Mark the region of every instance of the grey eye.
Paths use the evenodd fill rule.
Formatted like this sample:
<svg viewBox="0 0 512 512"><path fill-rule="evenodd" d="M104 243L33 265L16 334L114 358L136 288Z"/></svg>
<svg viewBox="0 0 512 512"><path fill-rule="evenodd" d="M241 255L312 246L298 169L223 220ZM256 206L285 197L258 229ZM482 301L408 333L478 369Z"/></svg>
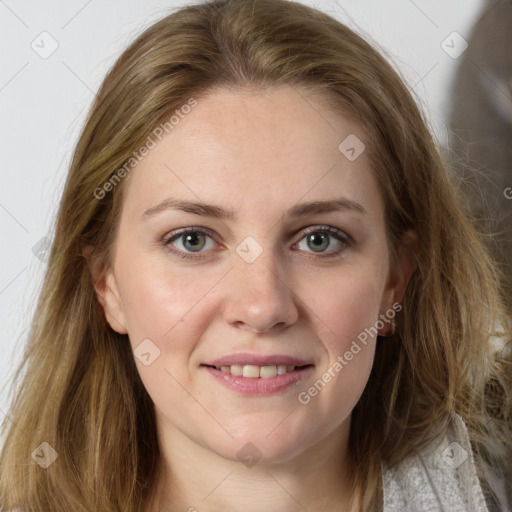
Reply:
<svg viewBox="0 0 512 512"><path fill-rule="evenodd" d="M211 237L206 233L200 230L188 230L188 231L175 234L166 243L167 245L171 245L180 251L183 252L195 253L200 252L204 249L212 249L215 245L215 243ZM210 246L206 248L208 240L210 238ZM178 244L181 244L181 248Z"/></svg>

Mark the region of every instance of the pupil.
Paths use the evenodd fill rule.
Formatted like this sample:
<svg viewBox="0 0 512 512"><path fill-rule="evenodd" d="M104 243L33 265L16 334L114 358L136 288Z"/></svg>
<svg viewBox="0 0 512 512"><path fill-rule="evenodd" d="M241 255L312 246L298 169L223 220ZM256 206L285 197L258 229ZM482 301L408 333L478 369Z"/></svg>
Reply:
<svg viewBox="0 0 512 512"><path fill-rule="evenodd" d="M328 244L329 243L324 243L328 240L328 235L326 234L320 233L316 233L311 235L310 236L310 241L314 245L310 245L310 247L314 250L319 249L317 248L325 249Z"/></svg>
<svg viewBox="0 0 512 512"><path fill-rule="evenodd" d="M196 251L201 249L204 245L204 239L202 244L198 243L198 239L203 235L196 233L194 234L187 234L185 240L185 247L187 247L186 243L191 243L192 245L191 250Z"/></svg>

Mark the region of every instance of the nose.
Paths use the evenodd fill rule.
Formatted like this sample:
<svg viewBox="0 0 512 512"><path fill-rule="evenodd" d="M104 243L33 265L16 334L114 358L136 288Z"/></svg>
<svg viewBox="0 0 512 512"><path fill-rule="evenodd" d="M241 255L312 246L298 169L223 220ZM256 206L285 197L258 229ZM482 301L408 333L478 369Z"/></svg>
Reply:
<svg viewBox="0 0 512 512"><path fill-rule="evenodd" d="M270 252L266 250L252 263L248 263L241 258L234 262L235 268L229 273L228 294L224 306L223 314L224 318L229 324L239 328L259 333L274 330L281 330L295 323L298 317L298 312L293 292L285 281L283 272L281 272Z"/></svg>

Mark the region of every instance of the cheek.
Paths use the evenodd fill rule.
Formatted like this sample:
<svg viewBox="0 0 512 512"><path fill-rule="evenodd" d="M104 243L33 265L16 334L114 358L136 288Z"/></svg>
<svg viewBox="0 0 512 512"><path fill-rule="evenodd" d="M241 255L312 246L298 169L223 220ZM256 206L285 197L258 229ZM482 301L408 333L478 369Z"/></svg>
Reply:
<svg viewBox="0 0 512 512"><path fill-rule="evenodd" d="M200 307L202 300L214 285L219 276L208 276L203 272L199 280L192 271L178 268L174 270L160 262L154 264L141 258L140 261L133 259L119 267L118 273L119 289L123 302L123 308L128 331L135 344L140 339L155 337L155 342L162 342L171 338L177 341L183 336L174 336L173 333L179 331L183 326L191 324L187 321L193 314L195 309ZM194 326L199 327L195 321Z"/></svg>
<svg viewBox="0 0 512 512"><path fill-rule="evenodd" d="M139 374L147 390L156 406L181 407L180 403L187 398L180 386L189 386L191 357L202 335L212 321L214 312L208 304L220 276L202 272L199 279L195 270L173 269L161 262L147 262L141 257L139 261L135 258L119 267L119 290L122 298L128 334Z"/></svg>
<svg viewBox="0 0 512 512"><path fill-rule="evenodd" d="M312 318L317 325L316 332L321 333L320 338L327 354L325 365L321 368L319 378L313 386L302 390L303 394L298 398L302 404L312 403L318 410L319 415L323 409L332 411L332 415L326 423L331 426L339 423L348 415L359 399L366 385L372 367L375 352L376 336L372 329L378 319L383 280L377 267L368 265L359 270L353 268L344 275L341 271L339 279L326 281L322 293L315 296Z"/></svg>
<svg viewBox="0 0 512 512"><path fill-rule="evenodd" d="M324 279L320 294L318 286L313 289L318 293L310 297L321 331L325 333L323 339L329 352L344 353L350 346L351 341L357 338L359 334L375 324L378 319L383 285L383 274L378 267L370 263L357 268L353 267L340 271L339 278Z"/></svg>
<svg viewBox="0 0 512 512"><path fill-rule="evenodd" d="M142 257L138 259L134 258L119 265L116 271L128 333L138 371L146 389L157 407L180 409L187 397L181 386L188 386L190 378L189 369L191 355L202 334L212 320L210 313L208 298L219 279L218 275L209 275L203 272L199 280L192 271L179 268L172 270L161 262L149 262Z"/></svg>

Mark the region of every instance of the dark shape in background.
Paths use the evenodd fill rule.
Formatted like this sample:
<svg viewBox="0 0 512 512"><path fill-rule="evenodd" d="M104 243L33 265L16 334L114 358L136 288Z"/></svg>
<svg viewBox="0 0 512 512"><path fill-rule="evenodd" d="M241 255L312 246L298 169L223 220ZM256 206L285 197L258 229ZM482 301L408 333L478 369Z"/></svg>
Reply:
<svg viewBox="0 0 512 512"><path fill-rule="evenodd" d="M484 10L472 30L467 51L461 57L451 94L450 133L449 145L454 159L454 168L465 180L464 188L469 197L471 210L485 228L494 234L494 240L490 242L493 252L503 271L506 299L512 316L512 1L485 1Z"/></svg>
<svg viewBox="0 0 512 512"><path fill-rule="evenodd" d="M488 244L503 273L504 296L512 319L512 0L487 0L480 16L473 28L468 41L468 48L461 57L451 92L451 101L449 147L453 171L464 178L461 185L467 197L468 206L480 229L491 234ZM496 497L495 504L489 503L489 511L512 512L512 460L504 459L488 468L488 480Z"/></svg>

